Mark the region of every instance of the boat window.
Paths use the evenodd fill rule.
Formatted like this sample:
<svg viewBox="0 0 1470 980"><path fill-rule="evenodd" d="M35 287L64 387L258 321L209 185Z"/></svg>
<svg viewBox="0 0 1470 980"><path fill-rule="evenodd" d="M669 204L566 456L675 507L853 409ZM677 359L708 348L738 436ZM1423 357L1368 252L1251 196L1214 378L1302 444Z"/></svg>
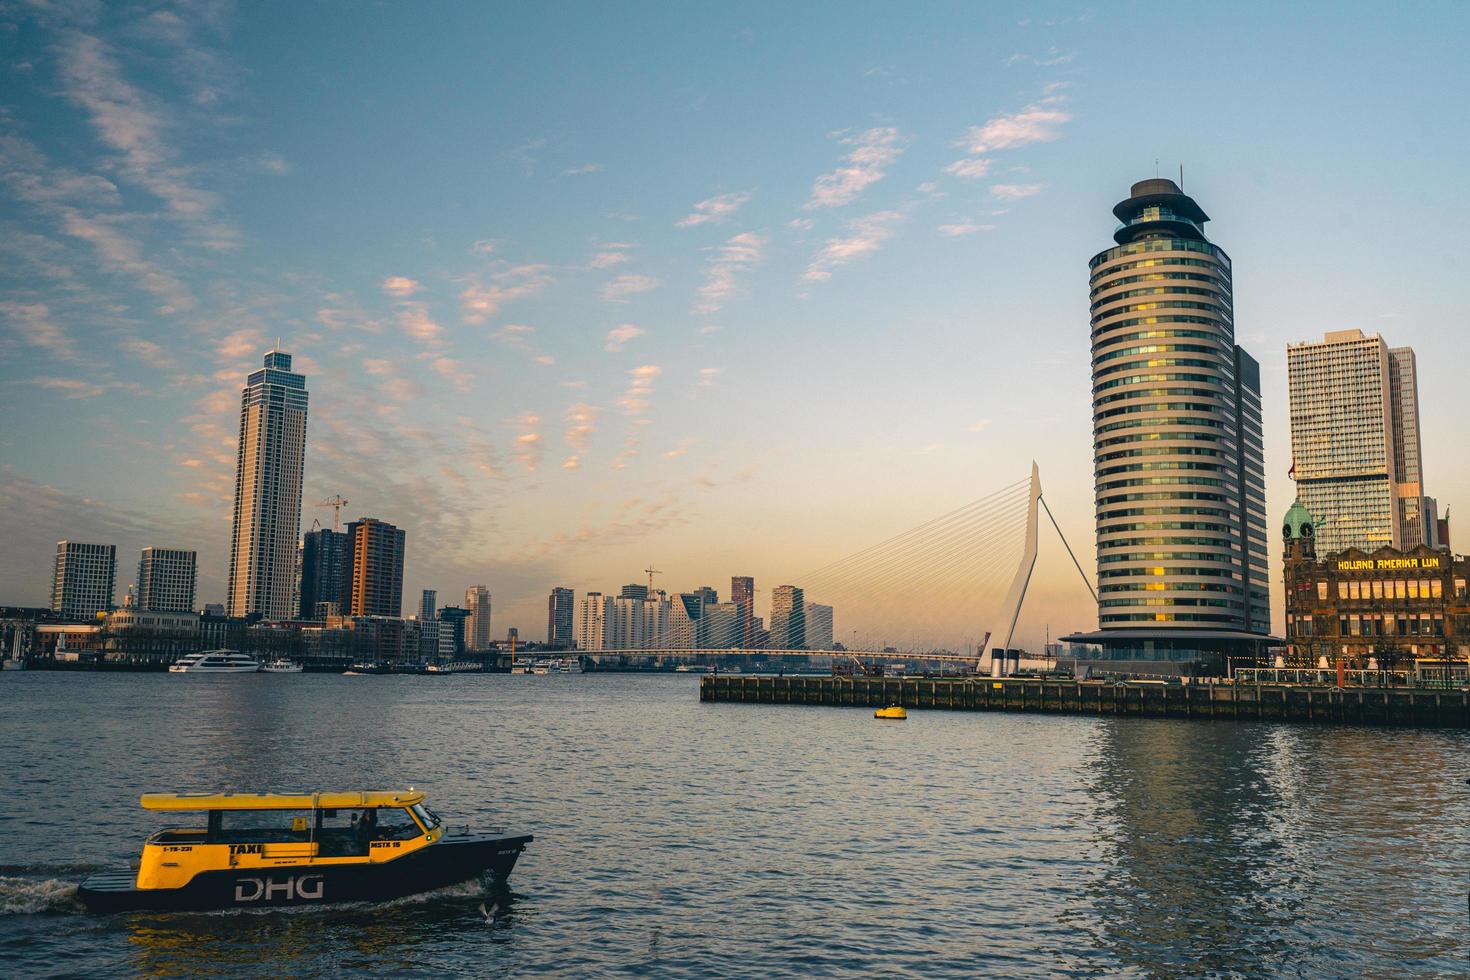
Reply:
<svg viewBox="0 0 1470 980"><path fill-rule="evenodd" d="M376 812L377 824L374 840L407 840L419 836L422 832L406 809L383 807Z"/></svg>
<svg viewBox="0 0 1470 980"><path fill-rule="evenodd" d="M220 819L217 835L219 841L232 843L280 843L303 842L311 839L314 819L312 810L271 809L267 810L219 810Z"/></svg>
<svg viewBox="0 0 1470 980"><path fill-rule="evenodd" d="M440 820L435 814L421 803L414 805L410 808L426 830L432 830L440 824Z"/></svg>

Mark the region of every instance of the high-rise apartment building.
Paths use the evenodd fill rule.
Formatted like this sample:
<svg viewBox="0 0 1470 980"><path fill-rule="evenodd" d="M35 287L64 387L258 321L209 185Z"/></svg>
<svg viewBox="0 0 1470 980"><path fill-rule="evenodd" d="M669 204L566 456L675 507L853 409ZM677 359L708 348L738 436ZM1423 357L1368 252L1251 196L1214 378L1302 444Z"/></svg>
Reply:
<svg viewBox="0 0 1470 980"><path fill-rule="evenodd" d="M344 591L343 572L345 559L347 534L322 527L302 535L299 616L303 620L316 620L341 611Z"/></svg>
<svg viewBox="0 0 1470 980"><path fill-rule="evenodd" d="M466 622L465 642L469 651L482 651L490 649L492 641L491 625L492 609L492 597L487 587L483 585L476 585L466 589L465 600L465 607L469 612L469 617Z"/></svg>
<svg viewBox="0 0 1470 980"><path fill-rule="evenodd" d="M646 599L619 596L606 598L606 614L604 632L604 649L615 650L636 649L642 647L645 639L644 628L644 610Z"/></svg>
<svg viewBox="0 0 1470 980"><path fill-rule="evenodd" d="M347 525L343 567L342 614L352 616L373 616L398 617L402 615L402 586L406 536L404 531L389 523L371 517L364 517Z"/></svg>
<svg viewBox="0 0 1470 980"><path fill-rule="evenodd" d="M260 615L268 619L290 618L299 530L308 398L303 375L291 372L291 354L273 350L265 355L263 368L250 374L242 392L231 547L226 606L230 616Z"/></svg>
<svg viewBox="0 0 1470 980"><path fill-rule="evenodd" d="M772 591L771 619L771 642L775 648L799 650L806 647L806 629L804 593L801 588L783 584Z"/></svg>
<svg viewBox="0 0 1470 980"><path fill-rule="evenodd" d="M670 598L668 620L663 647L671 649L698 649L705 640L703 618L705 608L704 595L697 593L678 593Z"/></svg>
<svg viewBox="0 0 1470 980"><path fill-rule="evenodd" d="M89 619L112 608L115 585L116 563L116 545L92 544L63 540L58 542L54 564L51 609L66 619Z"/></svg>
<svg viewBox="0 0 1470 980"><path fill-rule="evenodd" d="M833 607L829 605L810 603L805 603L806 648L810 650L832 650L834 645Z"/></svg>
<svg viewBox="0 0 1470 980"><path fill-rule="evenodd" d="M418 609L418 618L422 621L437 620L437 590L423 588Z"/></svg>
<svg viewBox="0 0 1470 980"><path fill-rule="evenodd" d="M702 611L702 639L700 646L706 649L732 649L740 646L741 624L739 606L733 602L707 604Z"/></svg>
<svg viewBox="0 0 1470 980"><path fill-rule="evenodd" d="M734 576L731 580L731 599L739 607L740 631L738 647L748 647L752 645L754 630L754 596L755 590L753 576Z"/></svg>
<svg viewBox="0 0 1470 980"><path fill-rule="evenodd" d="M606 625L609 613L608 606L611 598L599 592L589 592L577 603L577 616L575 626L575 641L577 650L592 652L604 650L606 638Z"/></svg>
<svg viewBox="0 0 1470 980"><path fill-rule="evenodd" d="M461 655L467 651L466 634L466 623L469 616L468 610L460 607L445 606L439 609L437 617L441 625L441 652L447 650L446 654Z"/></svg>
<svg viewBox="0 0 1470 980"><path fill-rule="evenodd" d="M1424 494L1415 354L1410 347L1390 348L1378 334L1368 335L1354 329L1326 333L1323 340L1287 346L1293 471L1301 504L1315 517L1318 551L1325 555L1351 547L1370 552L1384 545L1405 551L1421 544L1439 547L1437 502Z"/></svg>
<svg viewBox="0 0 1470 980"><path fill-rule="evenodd" d="M649 586L641 584L626 584L621 588L620 595L621 598L635 598L640 600L648 598L649 593Z"/></svg>
<svg viewBox="0 0 1470 980"><path fill-rule="evenodd" d="M655 590L643 602L643 635L640 647L644 649L666 648L668 642L669 626L669 619L671 612L671 603L666 593L661 590Z"/></svg>
<svg viewBox="0 0 1470 980"><path fill-rule="evenodd" d="M548 597L548 615L546 641L548 645L565 649L572 647L575 641L574 635L575 613L575 597L573 589L562 587L554 587Z"/></svg>
<svg viewBox="0 0 1470 980"><path fill-rule="evenodd" d="M706 585L694 589L693 593L701 597L705 605L714 605L719 601L717 590L710 586Z"/></svg>
<svg viewBox="0 0 1470 980"><path fill-rule="evenodd" d="M164 549L150 546L143 549L140 556L138 576L138 609L145 611L168 612L190 612L194 610L197 566L197 552L190 550Z"/></svg>
<svg viewBox="0 0 1470 980"><path fill-rule="evenodd" d="M1092 387L1100 631L1067 639L1094 644L1102 660L1189 663L1176 669L1213 673L1223 670L1227 656L1255 654L1270 629L1260 383L1258 363L1235 343L1231 258L1205 236L1206 213L1170 179L1140 181L1116 208L1115 244L1090 259Z"/></svg>

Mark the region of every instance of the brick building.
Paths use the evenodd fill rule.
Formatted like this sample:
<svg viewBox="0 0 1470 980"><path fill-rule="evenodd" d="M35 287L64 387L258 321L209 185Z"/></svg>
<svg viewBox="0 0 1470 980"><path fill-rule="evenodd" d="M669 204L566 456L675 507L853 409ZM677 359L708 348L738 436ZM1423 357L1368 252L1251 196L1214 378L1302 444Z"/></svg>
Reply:
<svg viewBox="0 0 1470 980"><path fill-rule="evenodd" d="M1299 501L1288 512L1284 521L1287 665L1297 667L1330 667L1343 659L1349 668L1406 669L1451 661L1470 662L1470 598L1467 594L1470 559L1423 545L1404 551L1385 546L1369 552L1351 548L1317 559L1315 547L1315 522Z"/></svg>

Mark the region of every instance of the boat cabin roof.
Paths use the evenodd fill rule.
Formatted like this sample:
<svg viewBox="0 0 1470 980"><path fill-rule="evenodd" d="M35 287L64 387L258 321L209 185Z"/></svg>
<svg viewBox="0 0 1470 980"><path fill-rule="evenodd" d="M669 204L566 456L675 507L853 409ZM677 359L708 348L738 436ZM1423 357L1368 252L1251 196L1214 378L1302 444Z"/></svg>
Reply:
<svg viewBox="0 0 1470 980"><path fill-rule="evenodd" d="M326 792L311 794L255 793L185 793L181 794L151 793L142 795L139 802L144 809L158 811L342 809L384 807L406 807L422 802L426 795L420 791Z"/></svg>

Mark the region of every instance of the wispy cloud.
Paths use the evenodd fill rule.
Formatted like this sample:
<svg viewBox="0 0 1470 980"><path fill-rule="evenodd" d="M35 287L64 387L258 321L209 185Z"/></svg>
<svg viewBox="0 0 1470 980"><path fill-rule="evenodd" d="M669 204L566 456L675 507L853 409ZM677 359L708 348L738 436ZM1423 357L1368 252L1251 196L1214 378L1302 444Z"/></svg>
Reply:
<svg viewBox="0 0 1470 980"><path fill-rule="evenodd" d="M628 414L637 414L647 410L656 379L661 375L661 367L650 364L637 367L628 372L630 380L627 390L615 402Z"/></svg>
<svg viewBox="0 0 1470 980"><path fill-rule="evenodd" d="M733 192L715 196L696 203L689 214L675 223L675 227L684 228L694 227L709 222L720 222L737 212L751 197L751 192Z"/></svg>
<svg viewBox="0 0 1470 980"><path fill-rule="evenodd" d="M716 367L708 367L700 369L698 373L699 379L698 383L700 387L713 387L719 376L723 373L723 369Z"/></svg>
<svg viewBox="0 0 1470 980"><path fill-rule="evenodd" d="M952 237L958 237L976 233L976 232L993 230L996 226L992 224L979 224L968 220L940 225L937 230L944 235Z"/></svg>
<svg viewBox="0 0 1470 980"><path fill-rule="evenodd" d="M605 349L610 352L620 352L627 343L646 334L645 330L633 324L623 324L607 331Z"/></svg>
<svg viewBox="0 0 1470 980"><path fill-rule="evenodd" d="M609 302L627 302L629 296L644 293L658 288L660 284L659 280L649 276L637 274L624 274L606 283L600 288L600 295L603 300Z"/></svg>
<svg viewBox="0 0 1470 980"><path fill-rule="evenodd" d="M591 438L594 433L602 409L586 403L578 402L569 406L565 415L566 427L562 437L570 447L580 452L585 452L589 447Z"/></svg>
<svg viewBox="0 0 1470 980"><path fill-rule="evenodd" d="M889 210L880 212L849 222L847 226L848 235L828 239L823 248L809 265L802 278L806 281L822 281L831 277L831 270L877 251L892 234L894 225L904 217L901 212Z"/></svg>
<svg viewBox="0 0 1470 980"><path fill-rule="evenodd" d="M814 184L810 198L804 206L808 209L841 206L849 203L862 193L864 189L883 178L891 165L903 152L903 138L898 129L891 127L876 127L854 135L842 135L841 144L853 148L846 158L846 165L818 177Z"/></svg>
<svg viewBox="0 0 1470 980"><path fill-rule="evenodd" d="M519 419L521 431L515 438L516 453L514 458L530 472L534 472L539 464L543 449L543 441L539 429L540 417L533 412L526 412Z"/></svg>
<svg viewBox="0 0 1470 980"><path fill-rule="evenodd" d="M576 176L587 175L597 173L604 169L603 165L599 163L587 163L579 166L566 169L562 171L562 176Z"/></svg>
<svg viewBox="0 0 1470 980"><path fill-rule="evenodd" d="M408 303L400 312L397 318L400 326L408 336L426 346L436 346L442 342L444 335L444 328L432 318L425 306L420 303Z"/></svg>
<svg viewBox="0 0 1470 980"><path fill-rule="evenodd" d="M609 268L631 261L630 251L635 247L631 243L615 242L599 246L589 264L591 268L598 269Z"/></svg>
<svg viewBox="0 0 1470 980"><path fill-rule="evenodd" d="M960 142L973 157L1035 143L1055 141L1061 137L1060 127L1072 119L1072 115L1058 106L1065 99L1055 87L1049 87L1043 99L1015 113L999 115L978 126L971 127Z"/></svg>
<svg viewBox="0 0 1470 980"><path fill-rule="evenodd" d="M1046 185L1039 183L1029 183L1027 184L999 184L991 185L990 191L993 196L1003 200L1015 200L1030 197L1040 193Z"/></svg>
<svg viewBox="0 0 1470 980"><path fill-rule="evenodd" d="M545 265L528 264L509 268L494 275L488 283L475 279L461 292L461 300L463 319L467 324L476 325L483 323L498 312L505 303L535 295L551 280Z"/></svg>
<svg viewBox="0 0 1470 980"><path fill-rule="evenodd" d="M957 177L969 179L976 179L984 177L989 173L991 166L991 160L984 158L968 158L955 161L945 167L945 173Z"/></svg>
<svg viewBox="0 0 1470 980"><path fill-rule="evenodd" d="M708 316L720 310L725 302L735 293L737 287L736 276L760 262L768 239L764 236L748 232L733 236L723 245L710 250L705 281L698 289L694 312L700 315Z"/></svg>
<svg viewBox="0 0 1470 980"><path fill-rule="evenodd" d="M46 350L62 359L71 359L76 352L69 336L52 318L49 307L43 303L21 303L10 301L0 301L0 311L13 325L13 332L29 345Z"/></svg>
<svg viewBox="0 0 1470 980"><path fill-rule="evenodd" d="M391 296L399 298L405 298L414 294L421 288L420 283L410 278L399 276L390 276L383 279L380 285L384 292Z"/></svg>
<svg viewBox="0 0 1470 980"><path fill-rule="evenodd" d="M423 393L422 387L414 380L404 375L396 364L386 359L364 359L362 363L363 369L369 376L378 379L378 389L389 401L401 403L421 397Z"/></svg>
<svg viewBox="0 0 1470 980"><path fill-rule="evenodd" d="M983 418L974 422L967 427L967 431L974 433L979 433L984 431L991 426L992 420L988 418Z"/></svg>

